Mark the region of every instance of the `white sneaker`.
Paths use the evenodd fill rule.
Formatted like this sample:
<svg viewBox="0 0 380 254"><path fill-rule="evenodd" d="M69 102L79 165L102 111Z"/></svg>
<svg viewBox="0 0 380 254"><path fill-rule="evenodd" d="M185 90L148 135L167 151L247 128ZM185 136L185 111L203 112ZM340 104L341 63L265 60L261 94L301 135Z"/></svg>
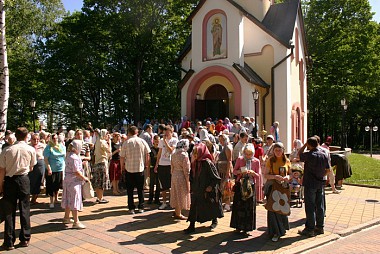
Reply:
<svg viewBox="0 0 380 254"><path fill-rule="evenodd" d="M224 209L227 213L228 212L231 210L230 205L226 204L225 204Z"/></svg>
<svg viewBox="0 0 380 254"><path fill-rule="evenodd" d="M69 224L74 222L74 220L70 218L63 218L62 222L65 224Z"/></svg>
<svg viewBox="0 0 380 254"><path fill-rule="evenodd" d="M75 229L84 229L87 227L80 222L76 222L78 223L73 223L73 224L72 228Z"/></svg>
<svg viewBox="0 0 380 254"><path fill-rule="evenodd" d="M54 203L50 203L49 207L52 209L54 208Z"/></svg>
<svg viewBox="0 0 380 254"><path fill-rule="evenodd" d="M164 203L157 209L162 210L166 209L167 205L168 204Z"/></svg>

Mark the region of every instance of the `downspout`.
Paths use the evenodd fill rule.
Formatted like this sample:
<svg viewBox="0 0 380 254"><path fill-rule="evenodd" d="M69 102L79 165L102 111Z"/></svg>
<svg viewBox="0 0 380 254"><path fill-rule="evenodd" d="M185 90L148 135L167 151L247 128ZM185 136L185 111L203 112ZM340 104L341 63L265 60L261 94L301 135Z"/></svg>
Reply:
<svg viewBox="0 0 380 254"><path fill-rule="evenodd" d="M266 92L263 96L262 104L263 112L263 121L262 125L264 126L263 129L265 129L266 117L266 108L265 104L266 106L265 100L266 102L266 97L268 96L270 91L270 87L268 87L266 88Z"/></svg>
<svg viewBox="0 0 380 254"><path fill-rule="evenodd" d="M275 114L274 110L275 106L275 95L274 91L275 83L274 72L275 68L276 68L280 65L288 58L292 55L293 55L294 45L292 45L292 41L290 41L290 46L291 50L290 54L289 54L276 64L271 68L271 84L272 102L272 122L271 120L272 124L274 122Z"/></svg>

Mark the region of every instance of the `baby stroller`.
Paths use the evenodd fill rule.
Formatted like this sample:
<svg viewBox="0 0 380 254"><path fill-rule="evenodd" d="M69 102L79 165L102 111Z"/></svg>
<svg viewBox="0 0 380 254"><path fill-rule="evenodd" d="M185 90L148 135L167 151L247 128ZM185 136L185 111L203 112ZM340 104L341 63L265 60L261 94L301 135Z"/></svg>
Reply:
<svg viewBox="0 0 380 254"><path fill-rule="evenodd" d="M292 172L292 178L290 182L289 181L290 193L290 205L294 207L301 208L302 208L303 200L303 195L304 197L302 182L303 172L303 168L301 164L295 163L296 164L292 164L291 168Z"/></svg>

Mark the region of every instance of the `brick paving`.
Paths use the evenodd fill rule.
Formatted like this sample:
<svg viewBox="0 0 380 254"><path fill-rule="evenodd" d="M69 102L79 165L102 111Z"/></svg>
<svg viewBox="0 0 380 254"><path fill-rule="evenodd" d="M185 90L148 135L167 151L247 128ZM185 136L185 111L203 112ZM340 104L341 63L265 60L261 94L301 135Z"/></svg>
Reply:
<svg viewBox="0 0 380 254"><path fill-rule="evenodd" d="M229 227L230 213L225 213L225 217L219 220L219 225L213 232L208 229L210 223L196 224L196 233L190 236L183 234L183 230L189 225L186 221L174 220L171 216L173 210L157 210L157 205L147 205L144 214L127 215L127 200L126 196L105 196L111 202L107 204L96 204L92 202L86 202L83 211L79 213L81 221L88 227L83 230L75 230L65 227L61 222L64 213L58 204L54 209L48 209L48 199L44 197L38 198L40 203L31 208L32 234L31 245L27 248L18 248L8 253L74 253L78 254L87 253L247 253L251 252L270 253L292 252L293 249L299 249L307 245L319 244L329 237L333 237L343 231L380 218L380 189L369 188L354 186L346 186L340 195L333 194L327 189L326 194L327 207L325 229L325 234L316 237L306 238L298 235L297 230L303 228L305 215L304 208L293 208L289 219L291 228L283 238L277 243L271 242L265 232L266 228L266 211L261 204L257 209L257 229L248 235L237 234ZM1 230L0 239L3 240L3 230ZM20 228L17 223L16 228Z"/></svg>
<svg viewBox="0 0 380 254"><path fill-rule="evenodd" d="M380 225L378 225L364 230L358 233L342 238L338 239L338 240L326 245L317 248L306 253L313 254L318 254L322 252L325 253L343 253L347 254L370 253L379 253L380 247L380 243L379 239L380 233Z"/></svg>

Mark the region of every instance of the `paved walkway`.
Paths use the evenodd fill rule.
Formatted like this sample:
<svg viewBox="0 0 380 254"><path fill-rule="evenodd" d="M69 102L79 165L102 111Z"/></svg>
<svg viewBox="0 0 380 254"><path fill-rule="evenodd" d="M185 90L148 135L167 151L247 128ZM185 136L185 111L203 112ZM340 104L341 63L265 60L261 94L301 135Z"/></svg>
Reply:
<svg viewBox="0 0 380 254"><path fill-rule="evenodd" d="M182 230L188 226L188 222L171 219L172 210L159 211L156 205L147 206L147 210L144 214L128 215L126 205L126 196L106 196L110 203L106 204L95 204L91 202L85 202L84 210L80 214L80 218L87 228L83 230L67 229L61 222L63 211L58 205L53 209L48 209L48 198L39 198L40 204L33 206L31 211L32 233L31 245L27 248L18 248L8 253L74 253L78 254L87 253L242 253L256 252L265 253L295 253L338 238L365 224L370 225L378 223L380 216L380 189L351 186L345 186L345 190L339 195L326 191L327 207L325 229L325 234L316 237L306 238L298 235L297 230L303 228L305 215L304 208L293 208L289 219L291 227L287 234L276 243L271 242L265 232L266 228L266 211L262 205L258 206L257 213L257 229L248 235L235 234L229 226L230 213L226 213L224 218L219 220L219 226L212 232L208 229L209 223L201 224L196 224L196 233L190 236L183 234ZM0 239L3 239L3 234L1 229Z"/></svg>
<svg viewBox="0 0 380 254"><path fill-rule="evenodd" d="M326 245L319 247L306 253L312 254L327 253L342 253L349 254L349 253L353 254L364 253L379 253L380 247L380 243L379 239L380 233L380 225L379 225L366 229L356 234L353 234L343 238L338 239L338 240Z"/></svg>

